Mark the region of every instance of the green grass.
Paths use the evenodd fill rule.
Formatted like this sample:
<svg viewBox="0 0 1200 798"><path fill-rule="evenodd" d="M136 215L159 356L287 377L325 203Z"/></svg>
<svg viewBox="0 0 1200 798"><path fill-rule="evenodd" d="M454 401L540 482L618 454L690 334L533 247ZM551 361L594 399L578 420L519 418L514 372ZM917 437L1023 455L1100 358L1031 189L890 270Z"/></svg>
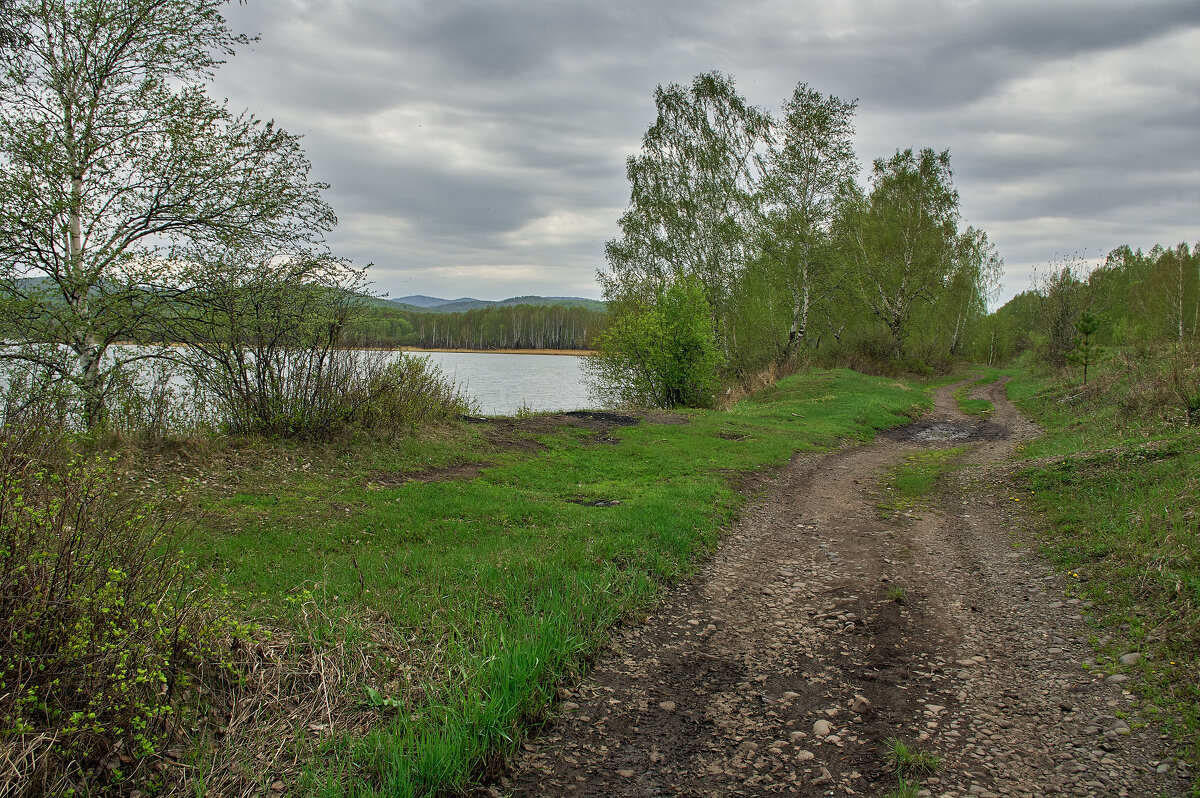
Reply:
<svg viewBox="0 0 1200 798"><path fill-rule="evenodd" d="M918 784L914 783L903 777L899 777L897 786L886 794L886 798L918 798L919 794L919 788Z"/></svg>
<svg viewBox="0 0 1200 798"><path fill-rule="evenodd" d="M975 388L995 383L1005 376L1011 376L1015 373L1012 369L1006 370L993 367L981 367L972 370L977 378L969 384L961 386L954 391L954 398L959 409L963 414L986 418L994 411L994 406L989 400L971 398L970 393Z"/></svg>
<svg viewBox="0 0 1200 798"><path fill-rule="evenodd" d="M901 788L905 787L908 779L936 774L941 771L942 766L938 757L930 752L920 751L907 745L903 740L894 737L887 740L887 752L888 758L901 782Z"/></svg>
<svg viewBox="0 0 1200 798"><path fill-rule="evenodd" d="M992 413L994 409L993 403L985 399L976 399L968 397L971 389L977 385L985 384L982 380L971 385L964 386L955 390L954 397L961 413L985 418Z"/></svg>
<svg viewBox="0 0 1200 798"><path fill-rule="evenodd" d="M1023 447L1023 455L1036 461L1022 475L1034 506L1048 517L1053 526L1042 541L1042 550L1069 578L1073 595L1095 602L1096 642L1101 655L1097 664L1109 671L1130 670L1139 677L1128 684L1145 699L1147 713L1181 742L1193 767L1200 769L1200 532L1196 508L1200 506L1200 429L1171 422L1170 409L1146 408L1145 402L1156 386L1129 369L1102 371L1087 391L1072 383L1019 374L1008 386L1010 396L1046 433ZM1144 654L1140 664L1124 669L1115 659L1130 650ZM1193 795L1200 795L1200 779L1193 787Z"/></svg>
<svg viewBox="0 0 1200 798"><path fill-rule="evenodd" d="M924 506L938 479L954 467L952 461L967 450L966 446L945 449L935 449L919 452L909 456L900 464L890 470L882 488L887 495L885 499L877 504L877 510L884 520Z"/></svg>
<svg viewBox="0 0 1200 798"><path fill-rule="evenodd" d="M315 795L404 796L468 790L486 770L516 751L525 729L544 717L560 684L576 679L615 623L648 611L666 586L694 571L737 511L741 498L733 487L740 475L784 464L795 452L827 450L903 422L930 404L924 393L897 382L839 370L792 377L724 412L688 412L685 424L646 423L609 432L616 444L586 444L586 431L567 427L526 434L521 450L493 446L476 425L390 451L349 446L305 470L306 452L284 452L288 467L253 467L243 477L190 486L209 516L192 543L191 554L216 570L225 584L249 597L258 616L301 626L316 641L349 648L372 662L371 684L357 686L359 699L380 714L366 737L343 735L322 742L321 760L304 776L305 791ZM472 462L485 464L472 479L397 484L404 472ZM363 619L384 619L391 633L408 642L402 652L374 650Z"/></svg>
<svg viewBox="0 0 1200 798"><path fill-rule="evenodd" d="M920 379L920 384L922 389L931 401L937 389L960 381L964 378L963 374L955 372L933 376L927 376Z"/></svg>

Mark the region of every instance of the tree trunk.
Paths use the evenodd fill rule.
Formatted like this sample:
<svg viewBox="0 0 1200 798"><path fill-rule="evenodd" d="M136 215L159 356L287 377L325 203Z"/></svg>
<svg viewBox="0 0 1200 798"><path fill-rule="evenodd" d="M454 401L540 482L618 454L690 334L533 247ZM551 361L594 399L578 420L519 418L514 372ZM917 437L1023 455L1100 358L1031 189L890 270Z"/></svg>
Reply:
<svg viewBox="0 0 1200 798"><path fill-rule="evenodd" d="M789 334L785 355L785 359L789 360L793 357L795 350L803 341L807 332L807 321L810 304L810 288L806 266L801 271L802 286L800 299L794 310L792 323Z"/></svg>
<svg viewBox="0 0 1200 798"><path fill-rule="evenodd" d="M1193 336L1200 335L1200 254L1194 251L1195 259L1197 262L1196 305L1192 332Z"/></svg>
<svg viewBox="0 0 1200 798"><path fill-rule="evenodd" d="M86 429L91 430L100 425L104 419L104 386L100 374L100 367L103 356L103 349L93 344L78 356L78 362L81 370L80 387L83 396L83 419Z"/></svg>
<svg viewBox="0 0 1200 798"><path fill-rule="evenodd" d="M1185 260L1181 257L1177 258L1179 265L1178 272L1178 343L1181 348L1184 341L1184 294Z"/></svg>
<svg viewBox="0 0 1200 798"><path fill-rule="evenodd" d="M965 326L965 319L967 312L967 302L964 302L964 306L956 315L954 330L952 337L949 355L955 355L959 353L961 345L961 339Z"/></svg>
<svg viewBox="0 0 1200 798"><path fill-rule="evenodd" d="M897 361L902 361L904 356L903 337L903 319L897 314L893 314L889 320L888 324L893 340L894 350L893 354Z"/></svg>
<svg viewBox="0 0 1200 798"><path fill-rule="evenodd" d="M69 252L68 274L72 290L70 298L77 320L85 327L75 344L79 374L79 385L83 401L83 422L86 429L92 429L102 422L104 407L104 388L100 375L100 367L105 348L99 343L91 324L89 308L91 281L86 277L83 262L82 215L83 176L77 174L72 180L69 216L68 244Z"/></svg>

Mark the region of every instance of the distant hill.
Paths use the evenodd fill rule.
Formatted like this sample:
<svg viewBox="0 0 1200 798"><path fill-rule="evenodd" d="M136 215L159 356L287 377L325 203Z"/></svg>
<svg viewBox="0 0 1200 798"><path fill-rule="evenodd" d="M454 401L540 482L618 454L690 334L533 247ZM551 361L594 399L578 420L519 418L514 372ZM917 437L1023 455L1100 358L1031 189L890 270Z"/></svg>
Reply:
<svg viewBox="0 0 1200 798"><path fill-rule="evenodd" d="M383 298L353 293L350 295L360 301L364 306L392 310L397 309L396 304L387 299ZM412 308L415 310L422 310L419 308Z"/></svg>
<svg viewBox="0 0 1200 798"><path fill-rule="evenodd" d="M462 313L470 310L490 307L524 305L545 306L582 307L602 313L605 309L605 305L602 301L576 297L556 297L524 296L495 301L482 300L471 298L461 298L452 300L420 295L411 295L392 299L401 309L415 312L450 313Z"/></svg>
<svg viewBox="0 0 1200 798"><path fill-rule="evenodd" d="M453 301L479 301L467 298L463 298L458 300L448 300L440 298L423 295L409 295L409 296L394 298L390 301L401 303L415 307L427 309Z"/></svg>

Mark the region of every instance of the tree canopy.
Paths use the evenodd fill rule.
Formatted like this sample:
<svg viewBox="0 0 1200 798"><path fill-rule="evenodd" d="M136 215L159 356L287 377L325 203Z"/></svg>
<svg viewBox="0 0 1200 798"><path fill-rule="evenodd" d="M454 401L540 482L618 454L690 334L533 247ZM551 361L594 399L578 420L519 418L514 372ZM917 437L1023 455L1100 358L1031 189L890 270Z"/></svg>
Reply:
<svg viewBox="0 0 1200 798"><path fill-rule="evenodd" d="M770 139L770 117L737 94L732 79L716 71L698 75L689 88L676 84L655 89L656 119L643 138L642 151L627 160L627 173L631 188L630 206L618 221L623 235L605 246L609 270L598 274L607 299L614 299L641 294L648 296L686 274L698 278L718 323L735 279L750 254L749 233L758 222L760 170L756 153Z"/></svg>
<svg viewBox="0 0 1200 798"><path fill-rule="evenodd" d="M1158 245L1145 252L1123 245L1112 250L1099 267L1091 268L1079 257L1054 263L1037 278L1033 288L1014 297L987 318L971 342L971 356L987 362L1005 363L1024 354L1046 364L1061 366L1078 356L1079 325L1085 316L1089 318L1088 348L1165 346L1195 349L1200 342L1200 247L1181 243L1169 248Z"/></svg>
<svg viewBox="0 0 1200 798"><path fill-rule="evenodd" d="M641 152L629 158L630 203L620 220L621 235L606 246L607 266L598 273L614 328L639 330L638 316L653 320L668 287L687 277L701 284L720 357L722 376L736 377L818 356L857 358L873 368L929 368L963 353L969 333L986 313L986 298L998 279L1002 263L984 231L968 226L960 230L959 195L953 184L949 151L905 149L875 161L868 189L855 182L860 169L852 145L855 101L846 101L800 82L775 116L750 104L737 90L731 77L714 72L698 75L689 88L675 84L655 90L656 119L643 139ZM609 364L597 378L634 384L641 380L632 351L635 335L602 336L600 349Z"/></svg>
<svg viewBox="0 0 1200 798"><path fill-rule="evenodd" d="M206 95L203 84L246 37L230 31L222 14L223 0L96 0L12 0L4 34L11 44L0 49L0 287L26 344L6 347L2 356L27 362L73 385L83 395L85 423L94 424L102 415L107 374L144 350L117 353L111 346L118 341L151 342L160 328L169 292L186 288L175 265L191 260L196 250L222 246L268 246L286 256L317 245L337 220L321 196L323 185L309 178L310 167L297 137L248 113L235 114Z"/></svg>

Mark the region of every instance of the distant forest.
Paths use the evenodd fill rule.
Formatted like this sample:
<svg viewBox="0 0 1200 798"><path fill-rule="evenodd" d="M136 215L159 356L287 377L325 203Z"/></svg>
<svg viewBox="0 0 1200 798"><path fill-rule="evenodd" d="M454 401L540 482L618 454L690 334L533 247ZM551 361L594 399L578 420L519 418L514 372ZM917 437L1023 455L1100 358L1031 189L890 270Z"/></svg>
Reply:
<svg viewBox="0 0 1200 798"><path fill-rule="evenodd" d="M605 313L585 307L566 307L559 305L530 305L494 306L453 313L388 308L379 303L366 307L347 332L350 343L360 346L410 346L419 348L492 350L503 349L531 349L589 350L604 323Z"/></svg>
<svg viewBox="0 0 1200 798"><path fill-rule="evenodd" d="M605 302L580 297L527 295L495 301L470 298L448 299L418 295L393 298L384 301L393 307L412 312L461 313L471 310L493 307L522 305L543 306L584 307L602 313L605 309Z"/></svg>
<svg viewBox="0 0 1200 798"><path fill-rule="evenodd" d="M1064 365L1078 354L1081 319L1087 316L1094 320L1093 342L1098 346L1141 347L1157 345L1194 346L1200 339L1200 243L1194 249L1182 242L1171 249L1158 245L1146 252L1122 245L1108 254L1103 265L1093 270L1077 260L1056 264L1035 280L1035 287L1014 297L997 311L980 320L969 347L971 360L1002 365L1027 352L1043 364Z"/></svg>
<svg viewBox="0 0 1200 798"><path fill-rule="evenodd" d="M1037 278L1034 287L1018 295L995 312L978 320L966 343L967 357L979 363L1006 364L1026 351L1042 362L1064 364L1076 346L1077 326L1081 313L1090 312L1098 318L1097 343L1104 346L1157 342L1191 342L1200 338L1200 253L1182 244L1172 248L1157 246L1147 252L1123 246L1112 251L1102 266L1090 271L1082 262L1066 261L1053 265ZM349 339L360 346L410 346L423 348L592 350L608 314L588 308L553 305L514 305L485 307L461 313L413 310L379 301L366 308L352 324Z"/></svg>

